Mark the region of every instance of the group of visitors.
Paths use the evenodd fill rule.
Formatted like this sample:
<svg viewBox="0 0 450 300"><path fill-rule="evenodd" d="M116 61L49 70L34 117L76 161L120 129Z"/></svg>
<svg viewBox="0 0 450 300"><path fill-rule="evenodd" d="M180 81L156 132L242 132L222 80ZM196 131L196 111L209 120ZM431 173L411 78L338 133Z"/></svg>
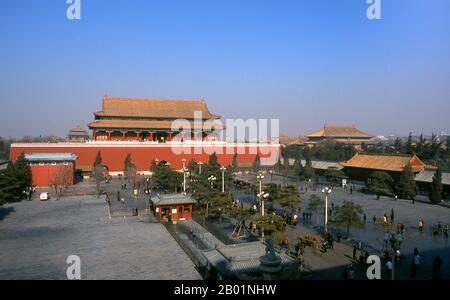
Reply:
<svg viewBox="0 0 450 300"><path fill-rule="evenodd" d="M434 231L433 232L433 236L436 236L441 234L442 233L445 238L448 239L449 229L449 225L441 225L443 224L439 221Z"/></svg>

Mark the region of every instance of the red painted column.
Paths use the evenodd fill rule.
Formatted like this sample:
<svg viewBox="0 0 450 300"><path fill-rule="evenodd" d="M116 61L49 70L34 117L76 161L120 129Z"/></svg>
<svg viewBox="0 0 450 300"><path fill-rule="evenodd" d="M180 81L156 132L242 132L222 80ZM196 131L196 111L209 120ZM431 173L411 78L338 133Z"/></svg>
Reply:
<svg viewBox="0 0 450 300"><path fill-rule="evenodd" d="M126 139L126 132L122 132L122 141L125 141Z"/></svg>
<svg viewBox="0 0 450 300"><path fill-rule="evenodd" d="M109 130L108 135L108 141L111 141L111 133Z"/></svg>
<svg viewBox="0 0 450 300"><path fill-rule="evenodd" d="M136 141L139 141L140 139L140 133L138 132L136 132Z"/></svg>
<svg viewBox="0 0 450 300"><path fill-rule="evenodd" d="M168 136L168 140L166 141L171 141L173 136L171 131Z"/></svg>
<svg viewBox="0 0 450 300"><path fill-rule="evenodd" d="M154 141L154 134L152 131L150 134L150 141Z"/></svg>

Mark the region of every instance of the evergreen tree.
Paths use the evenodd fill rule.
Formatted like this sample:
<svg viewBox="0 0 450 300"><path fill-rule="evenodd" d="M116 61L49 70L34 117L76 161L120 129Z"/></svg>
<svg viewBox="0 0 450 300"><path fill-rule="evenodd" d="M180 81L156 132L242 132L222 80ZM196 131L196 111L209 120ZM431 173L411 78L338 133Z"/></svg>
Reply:
<svg viewBox="0 0 450 300"><path fill-rule="evenodd" d="M397 188L396 189L399 197L406 199L410 199L414 202L416 194L416 183L414 179L414 174L411 166L408 162L408 164L401 173L400 178L397 184Z"/></svg>
<svg viewBox="0 0 450 300"><path fill-rule="evenodd" d="M94 163L94 167L102 164L102 160L101 153L99 150L98 152L95 159Z"/></svg>
<svg viewBox="0 0 450 300"><path fill-rule="evenodd" d="M370 181L367 185L368 189L377 194L377 199L379 199L381 195L390 193L393 182L392 178L388 173L380 171L375 171L369 177Z"/></svg>
<svg viewBox="0 0 450 300"><path fill-rule="evenodd" d="M253 172L256 173L260 170L261 166L261 164L259 154L257 154L253 163L252 168Z"/></svg>
<svg viewBox="0 0 450 300"><path fill-rule="evenodd" d="M319 223L319 214L321 213L323 214L324 213L325 205L325 201L320 197L314 194L310 196L308 205L307 210L311 212L314 212L316 216L316 224L318 227Z"/></svg>
<svg viewBox="0 0 450 300"><path fill-rule="evenodd" d="M124 174L126 179L130 180L134 180L136 173L136 166L133 164L131 154L129 153L126 157L124 161Z"/></svg>
<svg viewBox="0 0 450 300"><path fill-rule="evenodd" d="M438 167L433 177L430 194L430 199L431 203L435 204L439 204L442 200L442 193L443 189L442 182L442 172L440 167Z"/></svg>
<svg viewBox="0 0 450 300"><path fill-rule="evenodd" d="M31 176L30 171L28 165L28 163L26 162L24 154L22 153L16 160L14 164L16 176L16 178L18 182L22 189L23 190L30 186L31 182Z"/></svg>
<svg viewBox="0 0 450 300"><path fill-rule="evenodd" d="M101 190L101 184L105 178L104 177L104 167L102 164L102 159L100 151L98 151L96 158L94 162L93 169L93 176L96 186L96 191L97 197L99 197Z"/></svg>
<svg viewBox="0 0 450 300"><path fill-rule="evenodd" d="M195 159L191 159L188 164L187 168L191 174L193 174L197 172L198 168L197 161L196 163Z"/></svg>
<svg viewBox="0 0 450 300"><path fill-rule="evenodd" d="M214 168L219 168L220 166L218 162L217 156L216 152L214 152L210 155L209 160L209 162L208 163L209 167Z"/></svg>
<svg viewBox="0 0 450 300"><path fill-rule="evenodd" d="M332 220L329 222L339 227L345 228L347 232L347 237L349 234L350 228L363 228L364 224L361 216L364 212L361 206L354 203L350 201L344 201L343 205L337 207Z"/></svg>
<svg viewBox="0 0 450 300"><path fill-rule="evenodd" d="M0 172L0 202L4 203L10 201L23 199L29 191L31 181L31 177L28 165L23 154L17 158L15 163L9 162L6 170Z"/></svg>
<svg viewBox="0 0 450 300"><path fill-rule="evenodd" d="M304 151L305 162L305 166L303 172L304 177L309 179L313 177L314 177L314 170L312 166L312 158L311 149L307 146Z"/></svg>
<svg viewBox="0 0 450 300"><path fill-rule="evenodd" d="M237 153L233 156L232 165L232 171L234 172L238 172L239 170L237 155Z"/></svg>
<svg viewBox="0 0 450 300"><path fill-rule="evenodd" d="M421 158L423 158L425 150L426 142L425 138L424 138L423 134L421 134L416 144L416 154Z"/></svg>
<svg viewBox="0 0 450 300"><path fill-rule="evenodd" d="M409 154L413 154L415 152L414 149L412 138L412 133L409 133L409 135L405 146L406 150L407 153Z"/></svg>
<svg viewBox="0 0 450 300"><path fill-rule="evenodd" d="M402 153L403 149L403 144L400 138L397 137L394 143L394 148L398 153Z"/></svg>

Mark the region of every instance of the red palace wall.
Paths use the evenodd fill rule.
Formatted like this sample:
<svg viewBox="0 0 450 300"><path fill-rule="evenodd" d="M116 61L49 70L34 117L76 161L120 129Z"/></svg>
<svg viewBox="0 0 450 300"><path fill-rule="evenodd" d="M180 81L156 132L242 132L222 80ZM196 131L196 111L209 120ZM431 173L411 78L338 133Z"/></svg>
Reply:
<svg viewBox="0 0 450 300"><path fill-rule="evenodd" d="M44 166L34 165L30 166L31 177L32 179L32 185L39 188L48 187L56 183L55 179L62 180L63 176L65 181L65 186L72 186L74 182L74 167L72 163L68 165L42 165ZM65 173L67 175L60 176ZM63 182L59 182L60 185Z"/></svg>
<svg viewBox="0 0 450 300"><path fill-rule="evenodd" d="M219 164L226 166L231 165L235 153L237 153L238 164L243 165L251 166L257 154L260 156L262 165L273 165L278 161L280 153L280 146L276 144L223 144L211 146L200 146L160 144L118 143L85 143L35 144L11 144L10 159L14 160L23 153L74 153L77 157L76 166L80 169L92 166L98 152L101 152L103 164L108 168L110 172L123 172L123 168L125 157L130 153L132 157L132 161L137 167L139 172L144 172L149 171L152 160L166 161L170 163L171 168L179 170L183 167L182 159L186 159L186 165L192 159L206 163L208 162L210 153L216 152Z"/></svg>

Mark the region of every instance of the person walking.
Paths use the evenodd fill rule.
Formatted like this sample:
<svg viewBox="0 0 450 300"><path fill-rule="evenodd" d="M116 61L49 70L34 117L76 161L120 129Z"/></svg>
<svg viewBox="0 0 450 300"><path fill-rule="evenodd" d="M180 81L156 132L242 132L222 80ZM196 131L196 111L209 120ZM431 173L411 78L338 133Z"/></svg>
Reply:
<svg viewBox="0 0 450 300"><path fill-rule="evenodd" d="M353 256L352 256L354 261L355 260L357 259L357 254L356 256L357 252L357 248L355 245L353 248Z"/></svg>
<svg viewBox="0 0 450 300"><path fill-rule="evenodd" d="M447 238L448 238L449 226L447 225L445 225L443 229L444 236Z"/></svg>
<svg viewBox="0 0 450 300"><path fill-rule="evenodd" d="M389 258L386 263L386 278L388 278L388 279L392 277L392 269L393 265L391 259Z"/></svg>
<svg viewBox="0 0 450 300"><path fill-rule="evenodd" d="M421 258L419 254L419 252L417 248L415 248L414 251L414 255L412 263L412 267L411 278L415 278L416 277L418 268L421 262Z"/></svg>
<svg viewBox="0 0 450 300"><path fill-rule="evenodd" d="M423 231L424 225L423 219L421 219L423 218L419 219L418 224L419 231Z"/></svg>
<svg viewBox="0 0 450 300"><path fill-rule="evenodd" d="M377 219L375 215L374 215L372 219L374 224L375 224Z"/></svg>
<svg viewBox="0 0 450 300"><path fill-rule="evenodd" d="M391 223L394 223L395 216L394 211L393 207L392 209L391 207L390 217Z"/></svg>
<svg viewBox="0 0 450 300"><path fill-rule="evenodd" d="M363 221L365 225L367 221L367 216L364 212L363 215Z"/></svg>
<svg viewBox="0 0 450 300"><path fill-rule="evenodd" d="M117 202L120 202L121 198L121 195L119 190L117 193Z"/></svg>

